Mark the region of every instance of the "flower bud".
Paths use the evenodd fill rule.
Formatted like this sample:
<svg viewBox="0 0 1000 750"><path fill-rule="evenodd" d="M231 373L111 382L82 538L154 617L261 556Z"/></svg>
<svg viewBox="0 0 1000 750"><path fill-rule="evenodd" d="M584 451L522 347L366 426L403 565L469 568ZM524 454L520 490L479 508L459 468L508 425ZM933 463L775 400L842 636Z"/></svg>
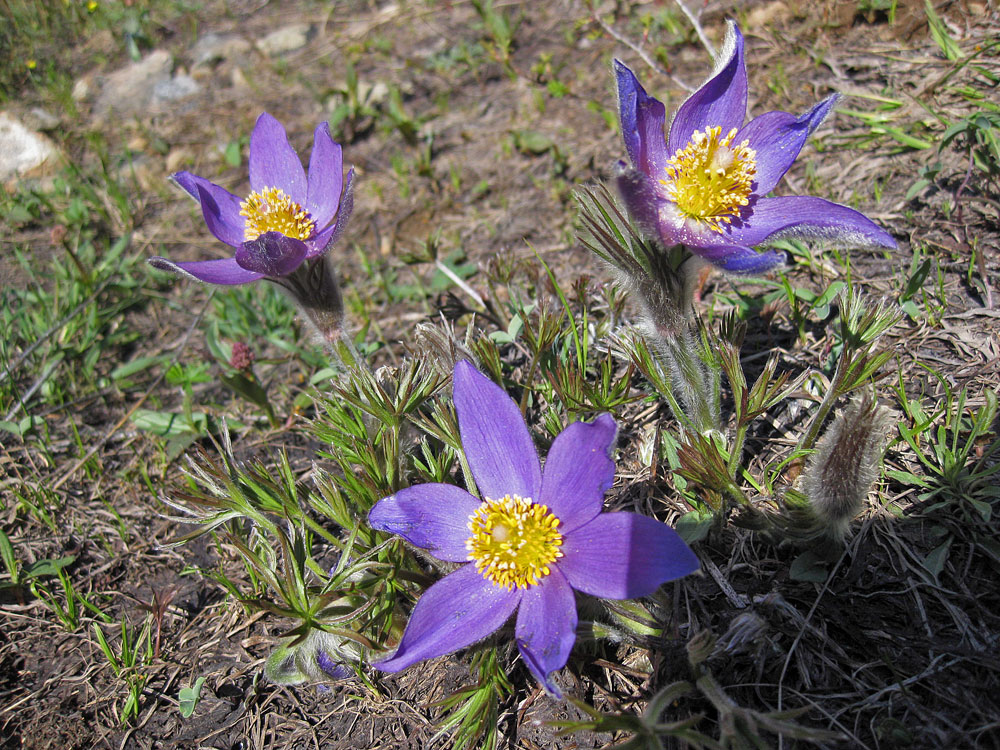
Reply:
<svg viewBox="0 0 1000 750"><path fill-rule="evenodd" d="M856 398L842 411L838 413L817 444L815 451L809 459L800 481L802 489L817 520L831 537L844 538L850 523L863 508L865 498L879 475L879 466L885 448L893 414L890 409L880 406L869 396Z"/></svg>

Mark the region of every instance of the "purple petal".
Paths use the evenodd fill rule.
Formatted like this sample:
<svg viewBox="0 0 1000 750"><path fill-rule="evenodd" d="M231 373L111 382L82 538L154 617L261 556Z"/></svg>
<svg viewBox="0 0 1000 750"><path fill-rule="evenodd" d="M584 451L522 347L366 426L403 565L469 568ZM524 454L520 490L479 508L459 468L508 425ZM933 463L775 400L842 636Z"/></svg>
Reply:
<svg viewBox="0 0 1000 750"><path fill-rule="evenodd" d="M602 414L592 423L577 422L570 425L557 436L552 445L545 462L539 499L560 521L559 531L564 535L585 524L602 511L604 494L614 483L615 465L609 454L613 447L617 432L615 420L608 414Z"/></svg>
<svg viewBox="0 0 1000 750"><path fill-rule="evenodd" d="M633 166L649 175L658 175L663 169L668 158L664 133L665 109L661 102L647 94L631 70L616 58L614 65L617 83L619 110L622 131L628 155Z"/></svg>
<svg viewBox="0 0 1000 750"><path fill-rule="evenodd" d="M307 185L305 171L297 154L289 142L284 128L274 117L265 112L260 115L251 135L249 161L249 172L251 188L256 192L268 187L281 188L294 202L305 205L307 196Z"/></svg>
<svg viewBox="0 0 1000 750"><path fill-rule="evenodd" d="M253 272L240 267L234 258L229 258L213 260L176 263L162 257L151 257L148 262L154 267L160 270L170 271L181 274L202 282L220 285L236 285L251 282L262 278L263 274Z"/></svg>
<svg viewBox="0 0 1000 750"><path fill-rule="evenodd" d="M172 175L175 182L199 201L206 224L216 238L234 248L244 240L245 219L240 214L241 199L219 186L205 179L186 172L180 172Z"/></svg>
<svg viewBox="0 0 1000 750"><path fill-rule="evenodd" d="M415 607L407 624L398 648L392 657L373 665L384 671L397 672L417 662L450 653L479 641L501 627L515 610L521 598L522 589L511 590L491 584L477 571L474 565L469 564L448 575L426 590Z"/></svg>
<svg viewBox="0 0 1000 750"><path fill-rule="evenodd" d="M348 174L346 184L339 205L339 209L336 222L318 233L309 241L310 249L309 254L310 258L325 254L342 236L353 211L354 199L353 201L354 172L352 167Z"/></svg>
<svg viewBox="0 0 1000 750"><path fill-rule="evenodd" d="M769 251L759 252L747 247L735 245L722 245L718 246L691 248L692 252L711 263L725 272L738 275L761 275L785 264L785 253L778 251Z"/></svg>
<svg viewBox="0 0 1000 750"><path fill-rule="evenodd" d="M300 266L307 256L308 246L300 240L288 237L278 232L271 231L261 234L257 239L245 242L236 250L235 259L240 266L250 271L271 277L280 277L287 276Z"/></svg>
<svg viewBox="0 0 1000 750"><path fill-rule="evenodd" d="M337 210L343 185L342 158L342 147L331 139L328 123L323 122L315 130L313 147L310 158L307 194L305 206L318 227L325 228L333 218Z"/></svg>
<svg viewBox="0 0 1000 750"><path fill-rule="evenodd" d="M668 245L676 244L671 228L662 222L660 216L660 209L665 202L659 195L651 179L643 172L627 167L623 162L619 162L616 171L617 186L629 216L637 228L648 237L660 237Z"/></svg>
<svg viewBox="0 0 1000 750"><path fill-rule="evenodd" d="M724 45L718 56L716 69L712 76L679 107L670 128L668 143L668 151L671 155L688 144L694 132L709 127L720 126L723 136L732 128L740 129L746 116L747 94L747 79L743 53L744 47L743 38L736 24L730 20Z"/></svg>
<svg viewBox="0 0 1000 750"><path fill-rule="evenodd" d="M339 680L344 679L352 674L351 670L344 665L334 661L323 649L316 649L316 661L321 670L329 677L334 680Z"/></svg>
<svg viewBox="0 0 1000 750"><path fill-rule="evenodd" d="M399 535L415 546L425 549L439 559L454 562L466 562L469 558L465 543L471 534L468 525L471 515L481 506L481 501L464 490L452 485L429 483L406 488L378 502L369 513L369 523L373 529Z"/></svg>
<svg viewBox="0 0 1000 750"><path fill-rule="evenodd" d="M463 447L474 478L481 493L486 498L499 499L507 495L516 495L526 499L537 499L541 486L541 471L536 449L518 407L502 388L487 378L466 360L456 363L453 379L454 399Z"/></svg>
<svg viewBox="0 0 1000 750"><path fill-rule="evenodd" d="M734 224L724 236L729 244L745 246L755 246L770 240L793 237L810 238L848 247L871 247L896 248L896 243L892 236L854 209L813 196L789 196L783 197L760 198L743 210L742 222L738 225Z"/></svg>
<svg viewBox="0 0 1000 750"><path fill-rule="evenodd" d="M749 140L749 147L756 151L756 184L753 191L759 195L765 195L771 191L795 160L809 136L830 113L839 96L831 95L798 118L785 112L775 111L765 113L748 122L735 138L735 143L741 143L745 140Z"/></svg>
<svg viewBox="0 0 1000 750"><path fill-rule="evenodd" d="M595 596L611 599L627 599L652 594L662 583L687 575L699 568L699 560L673 529L657 520L634 513L618 512L601 514L587 524L566 537L561 548L564 554L556 563L573 588Z"/></svg>
<svg viewBox="0 0 1000 750"><path fill-rule="evenodd" d="M574 593L566 579L556 568L536 584L527 588L523 591L515 629L515 636L518 648L528 668L549 694L557 698L561 697L560 691L548 676L564 666L574 644L578 619Z"/></svg>

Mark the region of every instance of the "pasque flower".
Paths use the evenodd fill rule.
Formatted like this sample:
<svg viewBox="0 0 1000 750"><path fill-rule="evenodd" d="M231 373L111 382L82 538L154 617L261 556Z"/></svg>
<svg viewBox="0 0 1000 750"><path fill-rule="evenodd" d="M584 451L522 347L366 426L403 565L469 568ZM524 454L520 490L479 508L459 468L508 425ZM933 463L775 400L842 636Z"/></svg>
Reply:
<svg viewBox="0 0 1000 750"><path fill-rule="evenodd" d="M713 75L680 106L664 138L665 108L661 102L647 94L629 67L615 60L621 127L630 164L619 163L617 183L631 218L643 232L660 239L668 246L681 245L727 272L745 274L760 273L783 263L784 255L777 251L757 252L753 248L779 238L810 237L855 246L896 247L893 238L858 211L814 196L767 197L796 159L806 140L833 108L838 95L830 96L799 117L780 111L766 112L745 124L748 91L743 38L736 24L731 22Z"/></svg>
<svg viewBox="0 0 1000 750"><path fill-rule="evenodd" d="M332 140L327 122L317 126L307 175L281 124L267 112L260 115L251 135L249 160L250 194L243 200L222 187L186 171L173 174L174 181L200 203L205 223L214 236L235 250L234 257L194 262L174 262L158 256L149 260L155 268L173 271L211 284L237 285L265 278L284 288L324 339L332 345L342 333L343 315L342 295L333 269L325 254L343 233L353 208L353 168L344 182L341 146Z"/></svg>
<svg viewBox="0 0 1000 750"><path fill-rule="evenodd" d="M373 528L397 534L443 561L465 564L427 589L415 607L394 656L374 665L385 671L396 672L420 661L449 653L486 638L516 612L515 639L525 664L550 694L560 695L549 675L564 666L574 642L577 619L574 590L609 599L626 599L651 594L662 584L697 570L698 560L672 528L652 518L629 512L602 513L604 493L613 483L614 464L609 455L616 437L617 423L606 413L591 423L572 423L553 442L543 471L529 431L513 399L463 359L454 368L454 397L462 443L482 500L451 484L423 484L404 489L376 504L368 518Z"/></svg>
<svg viewBox="0 0 1000 750"><path fill-rule="evenodd" d="M332 140L327 122L317 126L307 175L281 124L269 113L261 113L250 139L249 167L251 192L244 200L206 179L184 171L172 175L173 180L200 204L206 225L216 238L235 249L233 258L177 263L158 256L149 260L155 267L181 273L207 283L226 285L242 284L266 277L287 277L307 260L323 255L343 232L353 207L353 168L349 173L344 187L341 147Z"/></svg>

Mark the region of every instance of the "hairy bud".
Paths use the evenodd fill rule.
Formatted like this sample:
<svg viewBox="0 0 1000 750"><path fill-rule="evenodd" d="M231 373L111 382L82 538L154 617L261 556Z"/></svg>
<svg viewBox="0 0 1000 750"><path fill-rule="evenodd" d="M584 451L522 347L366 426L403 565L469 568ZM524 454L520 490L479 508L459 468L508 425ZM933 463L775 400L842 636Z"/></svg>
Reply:
<svg viewBox="0 0 1000 750"><path fill-rule="evenodd" d="M842 412L838 413L819 441L801 479L801 487L816 518L831 537L841 538L845 535L849 524L863 508L865 498L879 475L879 469L892 421L892 411L879 405L868 395L853 400Z"/></svg>

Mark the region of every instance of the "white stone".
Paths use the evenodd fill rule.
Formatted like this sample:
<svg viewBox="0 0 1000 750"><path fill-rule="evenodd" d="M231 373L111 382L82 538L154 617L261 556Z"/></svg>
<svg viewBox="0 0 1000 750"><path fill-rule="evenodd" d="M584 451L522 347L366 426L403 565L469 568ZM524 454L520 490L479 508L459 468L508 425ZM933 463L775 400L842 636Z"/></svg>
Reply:
<svg viewBox="0 0 1000 750"><path fill-rule="evenodd" d="M0 181L5 182L10 179L25 175L41 167L47 162L54 163L60 153L53 142L39 133L31 131L15 118L4 112L0 112Z"/></svg>
<svg viewBox="0 0 1000 750"><path fill-rule="evenodd" d="M275 56L283 54L299 49L307 44L311 27L305 23L286 26L274 31L257 41L256 45L259 51L268 56Z"/></svg>
<svg viewBox="0 0 1000 750"><path fill-rule="evenodd" d="M209 66L217 62L228 60L247 53L251 47L250 42L238 35L222 35L214 33L208 33L198 39L191 51L191 58L195 67Z"/></svg>
<svg viewBox="0 0 1000 750"><path fill-rule="evenodd" d="M122 113L137 113L147 108L152 100L156 85L165 81L169 82L173 65L170 53L164 50L155 50L143 59L108 75L101 84L101 91L95 106L97 113L112 110Z"/></svg>

